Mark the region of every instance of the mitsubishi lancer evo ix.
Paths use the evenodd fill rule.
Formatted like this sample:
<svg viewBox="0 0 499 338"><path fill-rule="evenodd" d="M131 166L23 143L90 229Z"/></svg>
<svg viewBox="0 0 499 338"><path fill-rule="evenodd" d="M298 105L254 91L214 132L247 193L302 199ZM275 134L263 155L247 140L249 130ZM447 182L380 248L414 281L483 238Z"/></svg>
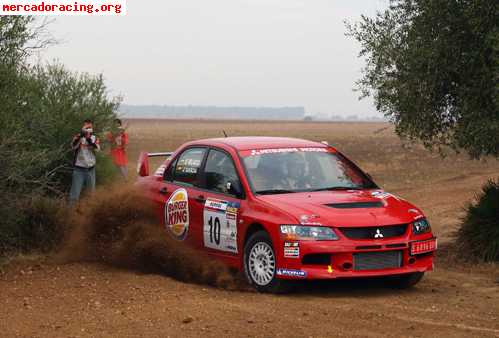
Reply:
<svg viewBox="0 0 499 338"><path fill-rule="evenodd" d="M291 138L257 137L230 137L195 141L185 144L173 153L142 153L138 164L139 178L137 184L140 190L157 205L165 231L175 239L245 273L248 280L259 292L277 292L283 290L290 280L305 279L329 279L386 276L399 287L410 287L420 281L426 271L432 270L437 241L423 212L403 199L381 190L372 179L337 149L326 144ZM148 157L165 156L167 160L150 176Z"/></svg>

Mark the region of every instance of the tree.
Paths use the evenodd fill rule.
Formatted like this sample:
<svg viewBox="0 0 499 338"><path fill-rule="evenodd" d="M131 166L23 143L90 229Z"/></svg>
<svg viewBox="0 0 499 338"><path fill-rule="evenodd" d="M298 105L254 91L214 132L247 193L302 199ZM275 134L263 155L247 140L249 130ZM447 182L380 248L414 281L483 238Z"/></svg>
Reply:
<svg viewBox="0 0 499 338"><path fill-rule="evenodd" d="M357 24L347 24L348 34L361 43L360 57L366 57L366 65L363 71L363 77L356 83L363 97L373 95L377 109L396 125L396 131L400 136L422 141L427 147L451 147L455 150L463 149L475 158L491 155L499 157L499 2L487 0L391 0L388 9L371 18L363 16Z"/></svg>

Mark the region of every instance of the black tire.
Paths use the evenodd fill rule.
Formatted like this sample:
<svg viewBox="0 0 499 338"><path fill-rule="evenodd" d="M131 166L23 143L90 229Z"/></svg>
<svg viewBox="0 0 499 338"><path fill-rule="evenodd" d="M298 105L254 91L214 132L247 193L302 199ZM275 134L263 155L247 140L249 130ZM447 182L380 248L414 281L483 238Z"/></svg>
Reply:
<svg viewBox="0 0 499 338"><path fill-rule="evenodd" d="M290 281L278 279L276 275L277 268L276 267L276 257L271 239L266 231L258 231L250 236L245 245L244 250L244 269L245 275L248 281L258 292L267 293L284 293L290 290ZM258 282L253 276L254 274L250 273L250 255L252 251L257 245L269 247L272 252L274 263L274 267L271 280L268 283L262 284L262 281Z"/></svg>
<svg viewBox="0 0 499 338"><path fill-rule="evenodd" d="M411 273L402 275L395 277L392 281L392 286L397 289L406 289L410 288L414 286L418 283L420 282L424 275L424 272L414 272L416 273Z"/></svg>

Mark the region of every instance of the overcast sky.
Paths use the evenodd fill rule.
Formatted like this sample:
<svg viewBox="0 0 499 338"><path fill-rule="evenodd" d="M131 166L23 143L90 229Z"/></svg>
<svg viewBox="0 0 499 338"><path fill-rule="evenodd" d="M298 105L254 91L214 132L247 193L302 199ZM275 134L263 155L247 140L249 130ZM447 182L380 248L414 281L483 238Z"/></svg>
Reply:
<svg viewBox="0 0 499 338"><path fill-rule="evenodd" d="M345 34L344 20L357 20L361 14L372 15L386 6L388 0L149 0L145 1L127 0L128 15L124 17L58 17L51 27L54 37L63 42L50 48L43 56L46 60L58 59L73 70L95 73L103 73L107 84L113 94L121 94L126 104L144 104L270 106L304 106L309 113L369 116L377 114L370 98L358 102L358 94L352 91L363 64L357 57L359 45Z"/></svg>

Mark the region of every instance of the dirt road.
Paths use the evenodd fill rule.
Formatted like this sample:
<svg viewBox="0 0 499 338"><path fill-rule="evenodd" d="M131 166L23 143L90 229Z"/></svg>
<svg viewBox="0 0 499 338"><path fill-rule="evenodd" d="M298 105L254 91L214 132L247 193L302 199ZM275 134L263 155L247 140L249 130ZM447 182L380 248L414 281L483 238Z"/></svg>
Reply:
<svg viewBox="0 0 499 338"><path fill-rule="evenodd" d="M492 278L491 271L476 272L455 271L440 267L413 290L399 291L384 288L379 283L316 283L302 288L295 294L279 296L257 294L250 291L226 291L195 285L180 283L159 275L145 275L98 265L76 264L59 266L30 264L12 267L0 280L0 332L4 337L104 337L133 336L178 337L193 336L324 337L328 336L363 337L405 336L424 337L499 337L499 281Z"/></svg>
<svg viewBox="0 0 499 338"><path fill-rule="evenodd" d="M313 283L303 286L295 293L281 296L257 294L251 291L228 291L205 286L178 282L168 277L118 269L100 264L77 263L69 264L54 264L47 258L22 259L5 267L0 276L0 336L5 337L188 337L195 336L218 337L387 337L499 337L499 265L460 266L442 249L434 271L412 290L399 291L387 288L379 281ZM376 154L377 144L372 148L363 148L352 142L350 153L390 191L407 198L427 212L436 233L444 243L449 242L461 215L463 206L489 177L497 176L499 166L496 162L480 165L453 158L444 161L438 158L432 160L434 165L422 165L430 161L423 152L408 152L401 155L391 135L382 142L383 155L389 146L391 162L380 165L381 151Z"/></svg>

